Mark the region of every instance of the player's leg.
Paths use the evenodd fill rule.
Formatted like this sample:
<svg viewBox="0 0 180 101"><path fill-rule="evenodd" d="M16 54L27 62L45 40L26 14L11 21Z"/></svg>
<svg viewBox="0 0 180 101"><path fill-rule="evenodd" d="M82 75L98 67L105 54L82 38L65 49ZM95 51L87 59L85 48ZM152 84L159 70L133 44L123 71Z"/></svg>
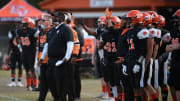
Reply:
<svg viewBox="0 0 180 101"><path fill-rule="evenodd" d="M37 81L38 83L37 78L34 66L35 60L35 52L30 53L33 54L27 58L30 58L28 59L28 63L30 68L31 74L32 84L33 82L32 87L35 92L37 89L36 90L37 85Z"/></svg>
<svg viewBox="0 0 180 101"><path fill-rule="evenodd" d="M21 54L19 53L17 57L18 57L18 81L17 85L20 87L23 87L23 85L21 81L22 81L22 74L23 72L22 67L22 63Z"/></svg>
<svg viewBox="0 0 180 101"><path fill-rule="evenodd" d="M151 101L158 101L158 95L156 91L151 84L152 73L153 69L152 71L153 60L151 59L149 67L145 70L145 79L144 77L145 90L146 94L151 97Z"/></svg>
<svg viewBox="0 0 180 101"><path fill-rule="evenodd" d="M8 85L9 87L16 86L15 79L15 74L16 60L17 60L15 54L16 53L11 53L10 57L11 65L10 63L11 71L11 81Z"/></svg>
<svg viewBox="0 0 180 101"><path fill-rule="evenodd" d="M75 75L75 97L76 99L80 99L81 91L81 83L80 74L80 70L78 69L80 69L78 61L76 65L75 63L75 73L74 71Z"/></svg>

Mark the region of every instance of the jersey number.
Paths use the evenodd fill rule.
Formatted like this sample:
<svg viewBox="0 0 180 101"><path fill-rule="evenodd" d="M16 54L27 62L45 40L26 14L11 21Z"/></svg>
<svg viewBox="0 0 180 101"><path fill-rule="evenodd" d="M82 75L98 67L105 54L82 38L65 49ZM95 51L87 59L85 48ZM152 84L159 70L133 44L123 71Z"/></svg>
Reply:
<svg viewBox="0 0 180 101"><path fill-rule="evenodd" d="M112 42L112 44L109 42L108 41L104 47L104 49L108 51L109 52L116 52L117 50L115 44L115 42Z"/></svg>
<svg viewBox="0 0 180 101"><path fill-rule="evenodd" d="M21 42L23 46L29 46L30 44L30 42L29 37L21 37Z"/></svg>
<svg viewBox="0 0 180 101"><path fill-rule="evenodd" d="M40 38L40 43L42 43L42 44L46 42L46 35L42 35Z"/></svg>
<svg viewBox="0 0 180 101"><path fill-rule="evenodd" d="M129 48L129 50L134 50L135 49L133 41L133 39L129 39L131 40L128 40Z"/></svg>

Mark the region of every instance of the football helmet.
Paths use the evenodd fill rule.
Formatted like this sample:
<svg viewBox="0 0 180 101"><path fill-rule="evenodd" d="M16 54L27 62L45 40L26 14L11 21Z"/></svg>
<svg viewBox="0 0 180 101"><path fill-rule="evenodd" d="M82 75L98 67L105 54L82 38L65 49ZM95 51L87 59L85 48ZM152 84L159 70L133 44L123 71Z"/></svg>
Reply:
<svg viewBox="0 0 180 101"><path fill-rule="evenodd" d="M117 16L113 16L110 18L112 23L113 23L115 29L118 28L120 28L121 22L121 21Z"/></svg>
<svg viewBox="0 0 180 101"><path fill-rule="evenodd" d="M177 16L180 20L180 9L178 9L174 14L174 16Z"/></svg>
<svg viewBox="0 0 180 101"><path fill-rule="evenodd" d="M152 19L152 23L157 23L158 19L158 14L154 11L149 11L146 13L149 13L151 15Z"/></svg>
<svg viewBox="0 0 180 101"><path fill-rule="evenodd" d="M127 17L132 19L130 20L132 21L131 24L134 25L138 23L142 23L143 18L143 14L138 10L132 10L128 12Z"/></svg>
<svg viewBox="0 0 180 101"><path fill-rule="evenodd" d="M152 23L152 18L150 14L146 12L144 12L143 15L143 22L142 20L143 24L143 25L147 25Z"/></svg>
<svg viewBox="0 0 180 101"><path fill-rule="evenodd" d="M165 26L165 18L161 15L159 15L158 18L157 25L158 27L162 27Z"/></svg>
<svg viewBox="0 0 180 101"><path fill-rule="evenodd" d="M100 16L102 17L99 17L97 21L98 21L98 24L102 24L106 25L106 17L104 16Z"/></svg>
<svg viewBox="0 0 180 101"><path fill-rule="evenodd" d="M24 24L28 24L29 29L30 28L34 28L35 26L35 22L32 18L28 17L24 17L22 20L23 25Z"/></svg>

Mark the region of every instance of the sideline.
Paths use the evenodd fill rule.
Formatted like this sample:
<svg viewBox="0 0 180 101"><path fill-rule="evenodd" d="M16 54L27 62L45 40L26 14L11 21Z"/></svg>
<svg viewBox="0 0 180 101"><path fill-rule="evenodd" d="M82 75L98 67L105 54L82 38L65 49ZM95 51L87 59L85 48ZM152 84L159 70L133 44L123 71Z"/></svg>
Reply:
<svg viewBox="0 0 180 101"><path fill-rule="evenodd" d="M14 101L30 101L32 100L27 100L14 97L7 96L3 95L0 94L0 98L3 98Z"/></svg>

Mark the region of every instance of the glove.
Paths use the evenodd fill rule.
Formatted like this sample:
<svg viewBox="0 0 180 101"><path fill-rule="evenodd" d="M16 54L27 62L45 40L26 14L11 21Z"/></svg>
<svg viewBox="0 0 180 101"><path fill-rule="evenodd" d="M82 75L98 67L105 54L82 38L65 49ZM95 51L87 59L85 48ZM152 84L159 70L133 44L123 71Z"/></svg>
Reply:
<svg viewBox="0 0 180 101"><path fill-rule="evenodd" d="M106 8L105 13L105 15L107 19L111 17L112 13L112 12L113 11L109 12L109 8Z"/></svg>
<svg viewBox="0 0 180 101"><path fill-rule="evenodd" d="M56 67L61 65L64 61L65 60L58 60L55 65Z"/></svg>
<svg viewBox="0 0 180 101"><path fill-rule="evenodd" d="M135 74L139 72L140 70L140 65L136 64L135 64L133 68L133 73Z"/></svg>
<svg viewBox="0 0 180 101"><path fill-rule="evenodd" d="M125 75L129 75L125 72L127 72L127 68L125 64L124 66L122 63L122 73Z"/></svg>

